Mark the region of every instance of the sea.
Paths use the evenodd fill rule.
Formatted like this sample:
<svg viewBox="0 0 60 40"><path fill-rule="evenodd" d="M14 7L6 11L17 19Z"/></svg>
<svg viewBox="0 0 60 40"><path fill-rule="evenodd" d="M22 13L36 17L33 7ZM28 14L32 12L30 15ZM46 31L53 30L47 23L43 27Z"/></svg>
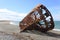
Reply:
<svg viewBox="0 0 60 40"><path fill-rule="evenodd" d="M53 30L58 31L60 31L60 21L54 21L55 26ZM14 22L10 22L10 24L16 25L19 26L19 22L21 21L12 21Z"/></svg>

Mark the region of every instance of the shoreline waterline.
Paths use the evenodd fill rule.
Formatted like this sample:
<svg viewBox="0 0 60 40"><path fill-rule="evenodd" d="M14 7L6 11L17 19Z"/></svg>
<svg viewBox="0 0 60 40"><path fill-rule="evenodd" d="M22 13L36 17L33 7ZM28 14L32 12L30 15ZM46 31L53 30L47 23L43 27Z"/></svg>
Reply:
<svg viewBox="0 0 60 40"><path fill-rule="evenodd" d="M55 31L60 31L60 29L52 29Z"/></svg>

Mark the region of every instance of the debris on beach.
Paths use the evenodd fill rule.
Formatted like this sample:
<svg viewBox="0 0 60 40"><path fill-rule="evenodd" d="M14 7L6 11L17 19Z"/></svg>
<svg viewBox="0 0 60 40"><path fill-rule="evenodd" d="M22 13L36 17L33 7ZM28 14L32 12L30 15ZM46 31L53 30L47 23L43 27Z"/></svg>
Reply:
<svg viewBox="0 0 60 40"><path fill-rule="evenodd" d="M21 32L27 30L37 30L42 32L46 32L53 29L54 27L54 23L53 18L50 12L49 11L44 5L40 4L38 5L25 17L19 24L19 26L21 30Z"/></svg>

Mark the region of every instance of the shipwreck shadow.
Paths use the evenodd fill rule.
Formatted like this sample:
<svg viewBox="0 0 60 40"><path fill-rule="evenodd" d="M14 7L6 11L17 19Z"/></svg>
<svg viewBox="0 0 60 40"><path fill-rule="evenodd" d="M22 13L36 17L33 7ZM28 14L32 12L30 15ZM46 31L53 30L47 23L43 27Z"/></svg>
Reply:
<svg viewBox="0 0 60 40"><path fill-rule="evenodd" d="M51 37L60 38L60 34L59 34L52 32L42 32L33 30L33 31L28 30L24 32L27 33L34 34L38 35L47 36ZM23 33L23 32L22 31L22 33Z"/></svg>
<svg viewBox="0 0 60 40"><path fill-rule="evenodd" d="M60 38L60 34L55 33L51 32L46 32L45 34L48 36L59 38Z"/></svg>

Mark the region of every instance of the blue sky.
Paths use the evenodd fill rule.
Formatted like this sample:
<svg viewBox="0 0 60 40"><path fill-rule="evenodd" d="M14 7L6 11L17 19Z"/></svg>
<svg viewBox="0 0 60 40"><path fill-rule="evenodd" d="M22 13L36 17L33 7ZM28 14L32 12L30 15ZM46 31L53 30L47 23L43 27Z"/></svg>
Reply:
<svg viewBox="0 0 60 40"><path fill-rule="evenodd" d="M60 21L60 0L0 0L0 20L10 20L19 21L23 19L37 4L42 4L46 6L48 8L52 15L55 21Z"/></svg>

